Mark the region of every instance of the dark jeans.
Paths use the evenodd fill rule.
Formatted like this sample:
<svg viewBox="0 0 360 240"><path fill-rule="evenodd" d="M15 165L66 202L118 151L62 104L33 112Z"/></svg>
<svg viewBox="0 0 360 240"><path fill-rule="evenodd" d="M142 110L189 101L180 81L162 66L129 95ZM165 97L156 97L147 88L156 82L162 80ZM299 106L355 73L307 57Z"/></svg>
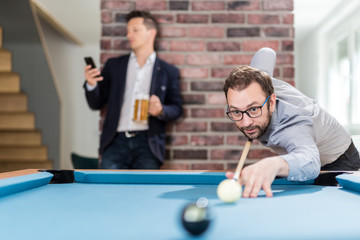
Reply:
<svg viewBox="0 0 360 240"><path fill-rule="evenodd" d="M345 153L340 156L337 160L322 167L321 170L327 170L346 171L355 171L359 170L360 166L360 160L359 153L355 146L354 145L352 141L349 147L345 152Z"/></svg>
<svg viewBox="0 0 360 240"><path fill-rule="evenodd" d="M126 134L122 132L117 134L114 140L110 145L104 152L101 159L100 168L107 169L160 169L161 163L151 151L148 144L147 131L142 131L140 132L136 132L134 136L129 138L124 135Z"/></svg>

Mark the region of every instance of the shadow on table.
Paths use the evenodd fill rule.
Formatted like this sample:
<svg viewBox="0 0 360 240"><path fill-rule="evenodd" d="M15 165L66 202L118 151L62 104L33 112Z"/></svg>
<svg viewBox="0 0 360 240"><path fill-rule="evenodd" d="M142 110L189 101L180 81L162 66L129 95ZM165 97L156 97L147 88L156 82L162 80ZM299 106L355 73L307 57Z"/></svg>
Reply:
<svg viewBox="0 0 360 240"><path fill-rule="evenodd" d="M288 186L282 185L272 185L273 197L281 197L298 195L311 194L318 192L322 190L322 188L321 186L311 185L292 185ZM262 197L266 197L264 191Z"/></svg>
<svg viewBox="0 0 360 240"><path fill-rule="evenodd" d="M201 197L205 197L208 199L217 199L216 188L214 185L190 185L188 189L176 191L167 192L160 195L160 198L171 199L183 199L191 201L195 201L199 198Z"/></svg>

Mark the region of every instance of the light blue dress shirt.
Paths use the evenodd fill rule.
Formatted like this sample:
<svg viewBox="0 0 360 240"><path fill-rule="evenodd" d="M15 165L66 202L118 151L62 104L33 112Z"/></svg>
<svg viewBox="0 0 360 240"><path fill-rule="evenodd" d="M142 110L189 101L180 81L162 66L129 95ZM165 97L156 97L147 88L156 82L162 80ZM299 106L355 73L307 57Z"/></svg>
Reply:
<svg viewBox="0 0 360 240"><path fill-rule="evenodd" d="M289 164L289 171L288 180L293 181L303 181L316 178L320 171L321 166L323 166L334 161L347 150L351 142L351 137L335 118L330 115L323 109L312 99L306 96L289 84L278 79L272 78L276 97L276 107L273 113L270 125L266 131L258 140L264 145L271 148L275 152Z"/></svg>

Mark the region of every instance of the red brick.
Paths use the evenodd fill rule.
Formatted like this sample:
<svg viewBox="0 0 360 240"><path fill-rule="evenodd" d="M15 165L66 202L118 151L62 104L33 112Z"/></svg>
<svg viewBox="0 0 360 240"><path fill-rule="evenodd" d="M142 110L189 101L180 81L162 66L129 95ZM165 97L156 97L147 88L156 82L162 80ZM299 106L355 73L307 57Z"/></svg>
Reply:
<svg viewBox="0 0 360 240"><path fill-rule="evenodd" d="M202 136L192 136L191 139L191 145L202 146L212 146L223 145L224 141L224 137L222 136L208 136L204 135Z"/></svg>
<svg viewBox="0 0 360 240"><path fill-rule="evenodd" d="M277 40L258 40L254 41L246 40L247 41L243 41L242 46L243 46L243 50L244 52L251 51L255 52L264 47L268 47L272 49L277 52L279 49L279 41Z"/></svg>
<svg viewBox="0 0 360 240"><path fill-rule="evenodd" d="M240 44L236 42L209 42L207 45L207 50L210 51L239 51L240 49Z"/></svg>
<svg viewBox="0 0 360 240"><path fill-rule="evenodd" d="M268 28L264 28L264 30L265 36L270 37L290 37L290 29L287 27L266 27Z"/></svg>
<svg viewBox="0 0 360 240"><path fill-rule="evenodd" d="M225 95L222 91L221 93L209 93L207 99L207 103L209 104L220 105L224 105L224 107L227 103L226 100ZM221 90L223 89L218 89Z"/></svg>
<svg viewBox="0 0 360 240"><path fill-rule="evenodd" d="M174 16L170 14L153 14L153 15L156 19L158 22L158 23L162 24L166 23L167 24L174 23Z"/></svg>
<svg viewBox="0 0 360 240"><path fill-rule="evenodd" d="M205 104L205 96L202 94L193 94L191 95L187 94L183 94L182 96L183 100L183 104Z"/></svg>
<svg viewBox="0 0 360 240"><path fill-rule="evenodd" d="M111 50L111 40L109 39L101 39L101 43L100 43L102 51L103 50Z"/></svg>
<svg viewBox="0 0 360 240"><path fill-rule="evenodd" d="M204 38L202 37L213 38L223 38L224 36L224 28L220 27L189 27L188 30L189 37L199 37Z"/></svg>
<svg viewBox="0 0 360 240"><path fill-rule="evenodd" d="M126 19L126 15L128 14L125 13L116 13L115 16L115 22L119 23L123 23L125 24L127 23Z"/></svg>
<svg viewBox="0 0 360 240"><path fill-rule="evenodd" d="M274 77L277 78L280 76L280 71L278 67L275 67L273 74Z"/></svg>
<svg viewBox="0 0 360 240"><path fill-rule="evenodd" d="M186 119L190 116L190 112L189 114L190 110L186 107L186 104L183 108L183 118Z"/></svg>
<svg viewBox="0 0 360 240"><path fill-rule="evenodd" d="M211 72L211 76L215 78L226 78L232 70L234 68L213 68Z"/></svg>
<svg viewBox="0 0 360 240"><path fill-rule="evenodd" d="M226 144L231 145L237 145L241 146L245 145L246 141L247 143L247 138L239 131L238 135L232 136L234 135L228 136L227 136L226 140Z"/></svg>
<svg viewBox="0 0 360 240"><path fill-rule="evenodd" d="M284 24L288 24L293 25L294 23L294 15L292 14L285 14L287 15L283 16L283 22Z"/></svg>
<svg viewBox="0 0 360 240"><path fill-rule="evenodd" d="M228 159L232 160L236 160L240 159L241 151L237 149L226 149L228 150L222 149L215 149L210 151L211 159L219 159L224 160Z"/></svg>
<svg viewBox="0 0 360 240"><path fill-rule="evenodd" d="M155 50L158 51L167 51L169 48L169 43L167 41L157 40L155 43Z"/></svg>
<svg viewBox="0 0 360 240"><path fill-rule="evenodd" d="M192 65L198 65L202 66L209 65L217 65L221 64L221 58L219 55L209 54L191 54L187 56L187 61L186 59L187 64Z"/></svg>
<svg viewBox="0 0 360 240"><path fill-rule="evenodd" d="M102 36L126 36L127 32L126 27L124 26L103 26L102 29Z"/></svg>
<svg viewBox="0 0 360 240"><path fill-rule="evenodd" d="M291 64L292 66L294 63L294 56L291 54L277 54L277 65Z"/></svg>
<svg viewBox="0 0 360 240"><path fill-rule="evenodd" d="M215 122L211 123L211 127L210 131L215 132L238 132L239 130L235 124L229 118L227 122Z"/></svg>
<svg viewBox="0 0 360 240"><path fill-rule="evenodd" d="M173 51L192 51L190 52L197 51L204 51L205 49L205 42L203 41L171 41L170 46L170 50Z"/></svg>
<svg viewBox="0 0 360 240"><path fill-rule="evenodd" d="M131 3L128 1L103 1L105 0L101 1L101 7L102 9L117 10L130 10L131 6Z"/></svg>
<svg viewBox="0 0 360 240"><path fill-rule="evenodd" d="M264 5L264 10L271 11L281 10L285 10L292 11L293 9L293 0L276 0L266 1L267 0L263 1Z"/></svg>
<svg viewBox="0 0 360 240"><path fill-rule="evenodd" d="M212 14L211 17L212 23L244 23L245 21L245 15L243 14Z"/></svg>
<svg viewBox="0 0 360 240"><path fill-rule="evenodd" d="M173 154L174 159L182 159L187 160L194 159L203 160L207 159L207 151L205 150L175 150L174 149Z"/></svg>
<svg viewBox="0 0 360 240"><path fill-rule="evenodd" d="M101 12L101 22L104 23L111 23L112 21L112 13L110 12L105 11Z"/></svg>
<svg viewBox="0 0 360 240"><path fill-rule="evenodd" d="M172 135L167 136L167 143L173 146L177 146L186 145L188 144L188 137L184 135L176 135L172 134Z"/></svg>
<svg viewBox="0 0 360 240"><path fill-rule="evenodd" d="M207 131L207 123L205 122L179 122L181 123L177 124L176 129L177 132L203 132Z"/></svg>
<svg viewBox="0 0 360 240"><path fill-rule="evenodd" d="M276 24L280 23L279 17L278 15L264 14L249 14L247 18L248 19L248 23L253 24Z"/></svg>
<svg viewBox="0 0 360 240"><path fill-rule="evenodd" d="M224 164L218 163L205 163L201 164L195 163L197 164L191 164L191 169L194 170L224 170Z"/></svg>
<svg viewBox="0 0 360 240"><path fill-rule="evenodd" d="M190 164L179 163L175 163L172 161L165 161L163 165L162 165L160 169L165 170L190 170Z"/></svg>
<svg viewBox="0 0 360 240"><path fill-rule="evenodd" d="M258 27L242 27L238 28L231 28L227 29L227 37L231 38L232 37L259 37L260 35L260 28Z"/></svg>
<svg viewBox="0 0 360 240"><path fill-rule="evenodd" d="M137 0L135 3L135 9L138 10L155 11L166 10L167 8L167 6L166 1L153 1L149 0L141 1Z"/></svg>
<svg viewBox="0 0 360 240"><path fill-rule="evenodd" d="M218 10L225 10L225 3L222 1L193 1L192 4L192 10L195 11L201 11Z"/></svg>
<svg viewBox="0 0 360 240"><path fill-rule="evenodd" d="M295 70L293 67L284 67L283 70L283 77L286 78L294 78L294 74Z"/></svg>
<svg viewBox="0 0 360 240"><path fill-rule="evenodd" d="M156 50L160 57L164 56L165 60L177 64L181 69L181 75L180 88L182 93L184 112L181 120L167 125L166 130L166 161L162 169L199 169L219 170L235 168L245 143L246 139L233 122L227 118L225 113L226 107L226 100L222 89L225 79L233 68L240 62L248 65L254 53L262 47L270 47L278 53L277 66L273 75L289 83L294 84L294 35L293 20L294 16L291 10L282 10L289 2L275 0L280 6L261 0L235 1L207 0L140 0L140 6L137 1L121 0L102 0L101 20L103 24L103 35L101 39L101 67L108 58L128 53L130 49L126 40L126 31L120 30L120 26L126 28L125 16L130 10L144 6L143 8L164 9L151 11L161 24L161 30L160 36L156 42ZM247 159L246 164L254 163L260 157L271 154L268 150L263 148L258 141L253 141L251 151L260 151L260 153L252 152L254 158ZM226 150L224 157L212 160L210 151L219 149ZM288 37L280 31L267 32L270 26L276 29L288 29ZM200 112L199 117L192 115L199 109L210 110L209 114ZM224 60L228 60L229 65L223 64ZM222 10L215 9L220 6L224 6ZM183 23L176 23L177 18ZM191 22L202 23L196 25ZM129 8L124 10L118 10L122 8ZM267 10L262 10L265 5ZM248 56L248 60L242 58Z"/></svg>
<svg viewBox="0 0 360 240"><path fill-rule="evenodd" d="M224 64L227 65L249 65L253 56L254 55L246 55L242 54L240 55L225 55L224 58Z"/></svg>
<svg viewBox="0 0 360 240"><path fill-rule="evenodd" d="M195 118L224 118L225 116L225 110L221 108L219 109L214 109L198 108L194 108L196 109L191 109L191 116Z"/></svg>
<svg viewBox="0 0 360 240"><path fill-rule="evenodd" d="M189 88L188 86L189 84L188 83L184 81L180 81L180 91L183 92L187 92Z"/></svg>
<svg viewBox="0 0 360 240"><path fill-rule="evenodd" d="M180 27L164 26L166 27L162 27L160 33L160 37L185 37L186 35L186 29L184 27Z"/></svg>
<svg viewBox="0 0 360 240"><path fill-rule="evenodd" d="M278 154L276 154L271 151L267 149L251 149L248 154L248 158L251 159L261 159L272 156L276 156Z"/></svg>
<svg viewBox="0 0 360 240"><path fill-rule="evenodd" d="M248 1L232 1L228 3L228 9L231 10L247 10L245 11L259 10L260 8L260 2L257 0L250 0Z"/></svg>
<svg viewBox="0 0 360 240"><path fill-rule="evenodd" d="M178 14L177 17L177 23L191 23L189 24L195 23L193 24L202 23L208 23L209 19L209 16L207 15L201 14L203 15L197 14Z"/></svg>
<svg viewBox="0 0 360 240"><path fill-rule="evenodd" d="M188 10L189 2L187 1L170 1L169 4L169 9L172 10Z"/></svg>
<svg viewBox="0 0 360 240"><path fill-rule="evenodd" d="M224 83L222 82L202 82L196 81L191 83L191 90L194 91L217 91L222 90Z"/></svg>
<svg viewBox="0 0 360 240"><path fill-rule="evenodd" d="M101 53L100 59L100 63L102 63L102 64L106 62L107 60L107 59L119 56L119 53Z"/></svg>
<svg viewBox="0 0 360 240"><path fill-rule="evenodd" d="M233 172L235 172L235 171L237 167L238 161L235 161L231 162L226 162L225 170ZM245 163L244 166L245 168Z"/></svg>
<svg viewBox="0 0 360 240"><path fill-rule="evenodd" d="M292 51L290 52L294 51L294 41L292 40L285 40L281 42L282 47L281 50L284 51Z"/></svg>
<svg viewBox="0 0 360 240"><path fill-rule="evenodd" d="M120 40L115 40L114 43L114 49L117 50L130 50L130 45L128 41L124 39L118 39Z"/></svg>
<svg viewBox="0 0 360 240"><path fill-rule="evenodd" d="M186 78L197 78L195 79L207 78L208 76L208 69L202 68L182 68L181 67L180 72L181 77Z"/></svg>
<svg viewBox="0 0 360 240"><path fill-rule="evenodd" d="M158 53L159 57L164 60L172 64L177 65L183 65L185 61L185 58L183 54L179 54L165 53Z"/></svg>

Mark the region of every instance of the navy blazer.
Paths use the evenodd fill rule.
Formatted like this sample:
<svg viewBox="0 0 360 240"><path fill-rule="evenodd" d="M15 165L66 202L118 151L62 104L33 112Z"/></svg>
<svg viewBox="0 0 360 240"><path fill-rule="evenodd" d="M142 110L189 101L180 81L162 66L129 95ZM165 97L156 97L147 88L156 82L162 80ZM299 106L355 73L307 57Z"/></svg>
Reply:
<svg viewBox="0 0 360 240"><path fill-rule="evenodd" d="M84 83L87 102L91 109L98 110L106 106L107 109L101 136L99 152L100 156L114 139L116 135L125 91L126 81L126 77L128 62L130 54L119 57L108 59L102 71L103 81L98 82L97 87L92 91L88 91ZM182 115L182 105L179 81L180 78L179 71L176 67L156 57L153 72L150 89L150 95L154 94L158 96L163 106L163 114L161 118L149 116L148 123L149 123L148 140L150 148L154 155L162 162L164 161L165 151L165 140L166 122L175 120Z"/></svg>

